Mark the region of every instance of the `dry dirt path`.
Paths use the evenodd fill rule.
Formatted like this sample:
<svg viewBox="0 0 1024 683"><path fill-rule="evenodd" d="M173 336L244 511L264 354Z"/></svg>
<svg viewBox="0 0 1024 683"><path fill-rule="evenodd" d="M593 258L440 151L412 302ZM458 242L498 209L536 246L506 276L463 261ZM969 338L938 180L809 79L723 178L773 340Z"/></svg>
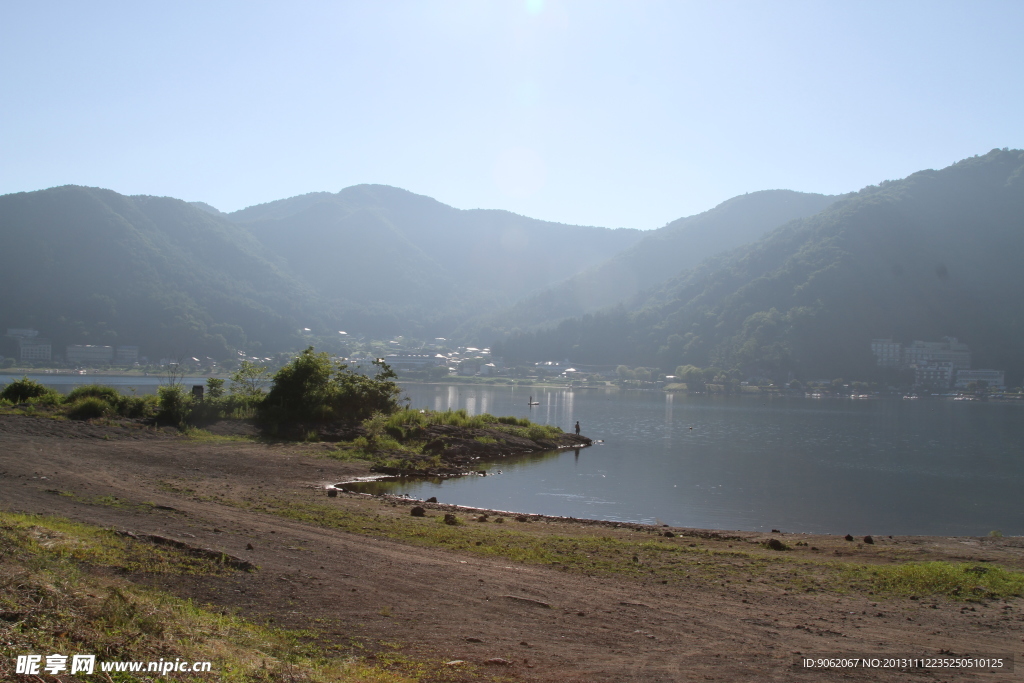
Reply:
<svg viewBox="0 0 1024 683"><path fill-rule="evenodd" d="M162 434L0 415L0 509L53 514L97 525L168 537L238 556L259 565L259 571L220 577L129 577L256 618L272 618L277 625L315 629L325 641L361 645L366 653L390 646L408 654L480 662L497 657L514 662L502 672L525 681L658 681L1024 680L1024 674L879 672L860 669L824 672L794 669L798 655L854 654L873 655L959 653L1014 654L1024 667L1023 600L964 603L945 600L874 600L870 595L794 594L750 576L719 584L684 578L671 584L628 578L593 576L326 529L207 500L213 496L238 497L265 491L318 501L326 495L317 486L367 472L365 465L324 459L317 446L277 446L249 443L198 443ZM903 539L923 558L995 560L1009 566L1022 566L1020 539L931 539ZM382 501L342 494L336 504L392 510ZM806 536L822 549L842 547L842 539ZM586 525L550 521L552 532L574 533Z"/></svg>

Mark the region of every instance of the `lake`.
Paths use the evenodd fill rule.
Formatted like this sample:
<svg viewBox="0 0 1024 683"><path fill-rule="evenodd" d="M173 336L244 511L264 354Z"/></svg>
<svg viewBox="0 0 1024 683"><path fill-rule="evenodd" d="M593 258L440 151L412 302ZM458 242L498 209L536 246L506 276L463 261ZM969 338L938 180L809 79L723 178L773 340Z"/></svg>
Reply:
<svg viewBox="0 0 1024 683"><path fill-rule="evenodd" d="M570 430L578 419L584 435L605 441L578 452L564 451L503 460L487 467L496 476L378 483L369 488L421 498L436 496L441 502L511 511L702 528L850 534L984 535L995 529L1007 535L1024 535L1024 406L1016 404L892 399L871 400L734 397L695 397L651 391L575 390L454 385L405 385L413 407L519 416ZM529 395L542 405L528 408Z"/></svg>
<svg viewBox="0 0 1024 683"><path fill-rule="evenodd" d="M558 389L406 384L412 407L525 417L569 431L579 419L584 435L605 441L583 450L540 453L501 460L487 466L494 476L373 483L367 490L405 494L422 499L435 495L441 502L521 512L702 528L853 534L983 535L995 529L1007 535L1024 535L1024 404L981 402L730 397L694 397L660 392L589 389ZM96 382L153 394L161 377L39 374L32 378L65 391L75 384ZM204 383L204 378L186 378L185 385ZM540 406L527 407L530 395ZM2 375L0 385L16 378Z"/></svg>

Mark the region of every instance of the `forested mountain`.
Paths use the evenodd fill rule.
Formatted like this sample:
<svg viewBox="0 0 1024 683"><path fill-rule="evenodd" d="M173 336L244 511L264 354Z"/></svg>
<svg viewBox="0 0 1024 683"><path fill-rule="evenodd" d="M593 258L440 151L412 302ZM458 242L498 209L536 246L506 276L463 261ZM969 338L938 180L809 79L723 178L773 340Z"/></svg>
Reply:
<svg viewBox="0 0 1024 683"><path fill-rule="evenodd" d="M222 358L256 340L272 349L293 346L298 328L318 322L322 314L316 294L280 268L266 249L245 229L178 199L143 196L128 197L103 189L67 186L46 190L0 196L0 231L4 256L0 276L0 287L5 294L0 303L0 327L34 327L53 340L56 352L66 344L139 345L148 356L192 354Z"/></svg>
<svg viewBox="0 0 1024 683"><path fill-rule="evenodd" d="M564 321L551 330L512 336L501 348L508 359L569 358L578 363L626 363L658 366L669 371L682 363L779 376L868 378L876 372L869 348L871 338L892 338L905 342L954 336L971 345L975 366L1008 370L1008 381L1019 384L1024 367L1024 270L1019 266L1024 252L1024 151L995 150L983 156L970 158L939 171L929 170L867 188L836 202L817 215L788 223L754 244L708 260L624 306Z"/></svg>
<svg viewBox="0 0 1024 683"><path fill-rule="evenodd" d="M490 338L514 331L522 331L631 300L640 292L659 284L713 255L757 240L773 229L794 219L816 214L837 199L830 196L782 190L767 190L734 197L703 213L678 219L659 229L646 232L636 243L597 265L541 291L509 308L470 323L480 329L475 335Z"/></svg>
<svg viewBox="0 0 1024 683"><path fill-rule="evenodd" d="M533 288L568 276L635 242L640 231L579 227L542 222L500 211L462 211L389 186L357 186L336 194L316 193L250 208L228 216L205 203L146 196L127 197L102 189L68 186L0 197L0 236L5 248L0 283L7 295L0 304L0 327L34 327L53 340L56 354L67 344L139 345L146 356L207 355L222 359L237 349L285 350L300 344L298 329L311 326L318 335L342 329L368 334L445 335L472 313L515 301Z"/></svg>
<svg viewBox="0 0 1024 683"><path fill-rule="evenodd" d="M247 227L257 239L287 261L293 273L344 309L353 326L428 334L446 334L468 317L515 302L532 291L561 280L607 258L636 242L643 234L637 230L615 230L550 223L496 210L459 210L422 195L383 185L358 185L335 193L313 193L252 207L228 215L229 219Z"/></svg>

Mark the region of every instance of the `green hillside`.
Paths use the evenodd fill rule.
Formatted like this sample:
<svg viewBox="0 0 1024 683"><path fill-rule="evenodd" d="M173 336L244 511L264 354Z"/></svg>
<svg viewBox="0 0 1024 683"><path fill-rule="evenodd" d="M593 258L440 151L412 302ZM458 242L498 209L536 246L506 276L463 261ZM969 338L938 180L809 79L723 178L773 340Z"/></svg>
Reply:
<svg viewBox="0 0 1024 683"><path fill-rule="evenodd" d="M792 220L816 214L834 201L836 197L783 190L768 190L734 197L706 212L674 221L660 229L647 232L636 243L597 265L552 286L488 318L472 321L471 325L481 328L475 335L488 338L518 330L526 330L631 300L641 292L659 284L713 255L759 239L772 229Z"/></svg>
<svg viewBox="0 0 1024 683"><path fill-rule="evenodd" d="M555 283L603 260L635 243L643 234L639 231L564 225L527 218L504 211L455 209L430 198L383 185L358 185L336 193L312 193L244 209L229 215L229 219L247 227L256 238L287 262L295 274L346 311L349 326L379 328L395 333L447 334L466 318L513 303L535 290Z"/></svg>
<svg viewBox="0 0 1024 683"><path fill-rule="evenodd" d="M640 231L577 227L543 222L500 211L462 211L390 186L360 186L337 193L313 193L247 209L228 216L206 203L145 196L128 197L103 189L68 186L0 197L0 231L5 257L0 283L8 294L0 305L0 327L33 327L52 340L56 355L68 344L134 345L147 357L194 355L224 359L238 350L284 351L299 345L298 329L310 326L316 335L340 329L371 335L446 336L469 316L521 299L533 284L544 285L583 269L637 240ZM3 340L6 355L15 353L10 340Z"/></svg>
<svg viewBox="0 0 1024 683"><path fill-rule="evenodd" d="M570 358L577 363L625 363L658 366L668 371L683 363L777 376L865 378L877 374L869 348L871 338L891 337L904 342L954 336L972 346L975 367L1007 369L1009 382L1019 384L1024 366L1024 275L1019 262L1024 250L1024 151L994 150L938 171L922 171L903 179L869 187L836 202L817 215L788 223L754 244L707 261L622 307L564 321L548 331L515 335L501 346L508 359Z"/></svg>
<svg viewBox="0 0 1024 683"><path fill-rule="evenodd" d="M53 340L55 352L62 353L64 344L139 345L146 356L208 355L224 359L235 349L251 347L255 341L271 349L290 346L299 327L317 322L316 294L283 271L266 249L243 228L178 199L143 196L126 197L104 189L69 186L0 196L0 237L4 246L4 265L0 272L0 287L6 293L0 304L0 327L34 327Z"/></svg>

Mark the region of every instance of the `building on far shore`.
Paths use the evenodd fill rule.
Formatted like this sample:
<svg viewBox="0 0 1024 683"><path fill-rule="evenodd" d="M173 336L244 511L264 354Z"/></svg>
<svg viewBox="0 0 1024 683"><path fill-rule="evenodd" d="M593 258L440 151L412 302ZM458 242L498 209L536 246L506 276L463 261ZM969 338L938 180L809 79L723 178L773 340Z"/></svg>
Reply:
<svg viewBox="0 0 1024 683"><path fill-rule="evenodd" d="M988 369L977 369L973 370L961 370L957 371L956 376L955 388L960 389L966 389L968 385L973 382L978 383L985 382L988 389L999 390L1005 390L1005 371Z"/></svg>
<svg viewBox="0 0 1024 683"><path fill-rule="evenodd" d="M24 361L50 361L52 357L52 346L50 340L38 337L39 331L28 328L7 328L7 336L15 340L17 344L19 360Z"/></svg>
<svg viewBox="0 0 1024 683"><path fill-rule="evenodd" d="M871 348L872 352L876 357L878 367L900 367L902 363L902 344L891 339L873 339L871 342Z"/></svg>
<svg viewBox="0 0 1024 683"><path fill-rule="evenodd" d="M971 352L968 345L960 342L954 337L944 337L942 341L936 342L915 341L903 349L903 364L908 367L917 364L933 362L952 362L954 370L969 369L971 365Z"/></svg>
<svg viewBox="0 0 1024 683"><path fill-rule="evenodd" d="M436 354L389 354L385 356L385 362L396 371L421 370L445 364L445 358Z"/></svg>
<svg viewBox="0 0 1024 683"><path fill-rule="evenodd" d="M114 346L86 345L68 345L66 351L66 362L70 364L95 363L112 363L114 356Z"/></svg>
<svg viewBox="0 0 1024 683"><path fill-rule="evenodd" d="M923 361L910 365L914 372L915 385L940 389L947 389L951 386L955 370L953 362L948 360L933 360L931 361Z"/></svg>
<svg viewBox="0 0 1024 683"><path fill-rule="evenodd" d="M52 358L52 346L50 340L37 337L29 339L23 338L19 340L19 356L21 361L50 361Z"/></svg>
<svg viewBox="0 0 1024 683"><path fill-rule="evenodd" d="M139 357L139 346L117 346L114 356L115 363L121 365L131 365L138 361Z"/></svg>

